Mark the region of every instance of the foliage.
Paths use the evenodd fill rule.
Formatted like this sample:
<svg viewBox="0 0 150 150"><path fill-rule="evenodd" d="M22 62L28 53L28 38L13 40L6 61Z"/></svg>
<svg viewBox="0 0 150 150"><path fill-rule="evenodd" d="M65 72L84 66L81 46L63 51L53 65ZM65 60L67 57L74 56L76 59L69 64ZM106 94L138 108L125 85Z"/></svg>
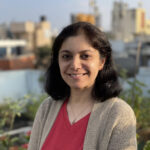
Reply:
<svg viewBox="0 0 150 150"><path fill-rule="evenodd" d="M23 112L25 106L25 102L20 99L16 100L18 101L13 101L13 100L9 98L4 100L5 103L1 104L0 109L1 109L0 116L1 116L0 121L0 130L1 135L0 144L1 150L8 150L8 148L12 146L14 143L18 141L18 138L16 137L11 138L11 137L4 132L4 130L7 126L7 131L9 131L13 129L14 125L15 118L16 116L20 117L22 112Z"/></svg>
<svg viewBox="0 0 150 150"><path fill-rule="evenodd" d="M148 141L147 141L145 145L143 150L150 150L150 140Z"/></svg>
<svg viewBox="0 0 150 150"><path fill-rule="evenodd" d="M39 69L39 67L47 68L50 62L51 52L51 48L46 46L42 47L41 47L37 49L35 55L36 55L37 63L36 61L36 65Z"/></svg>
<svg viewBox="0 0 150 150"><path fill-rule="evenodd" d="M48 96L45 94L41 94L43 95L33 96L29 95L27 96L28 102L25 109L27 110L24 112L24 116L25 116L31 120L33 121L37 110L42 101Z"/></svg>
<svg viewBox="0 0 150 150"><path fill-rule="evenodd" d="M26 150L28 148L28 144L30 137L31 131L30 131L25 134L13 137L12 137L8 135L4 136L0 138L0 146L1 150L9 150L7 149L12 150Z"/></svg>
<svg viewBox="0 0 150 150"><path fill-rule="evenodd" d="M8 150L8 148L12 146L18 139L19 138L9 138L11 137L7 135L2 137L1 136L0 143L1 150Z"/></svg>
<svg viewBox="0 0 150 150"><path fill-rule="evenodd" d="M146 142L142 140L146 140L148 132L146 133L145 130L146 129L150 127L150 108L149 110L150 102L150 98L143 95L143 89L146 85L137 79L136 77L132 79L128 79L125 73L125 71L124 70L121 74L122 78L122 82L126 82L128 86L128 88L121 93L121 98L125 100L133 109L135 113L137 121L137 125L138 141L139 143Z"/></svg>
<svg viewBox="0 0 150 150"><path fill-rule="evenodd" d="M12 136L8 135L8 131L12 130L14 126L16 117L20 117L23 115L31 119L31 121L33 121L36 111L40 104L47 96L48 95L45 94L36 96L32 95L27 95L15 101L11 99L5 99L4 104L3 102L0 106L1 111L0 112L0 149L3 150L23 150L27 149L30 133L25 134L27 135ZM5 132L7 129L7 133Z"/></svg>
<svg viewBox="0 0 150 150"><path fill-rule="evenodd" d="M145 85L141 82L136 79L132 80L133 81L129 80L126 80L130 88L122 92L121 95L122 98L127 101L134 110L137 120L138 126L137 126L138 128L143 127L145 127L149 125L149 121L150 121L148 117L147 117L150 112L149 108L147 107L150 103L149 98L144 97L143 95L143 91L142 89Z"/></svg>
<svg viewBox="0 0 150 150"><path fill-rule="evenodd" d="M22 101L22 99L17 99L19 100L15 101L9 98L8 98L3 101L5 102L0 105L0 130L1 131L0 133L2 133L1 129L5 127L5 126L9 127L8 130L12 130L13 128L14 123L15 119L16 116L20 117L22 112L23 112L25 107L26 103L25 101Z"/></svg>

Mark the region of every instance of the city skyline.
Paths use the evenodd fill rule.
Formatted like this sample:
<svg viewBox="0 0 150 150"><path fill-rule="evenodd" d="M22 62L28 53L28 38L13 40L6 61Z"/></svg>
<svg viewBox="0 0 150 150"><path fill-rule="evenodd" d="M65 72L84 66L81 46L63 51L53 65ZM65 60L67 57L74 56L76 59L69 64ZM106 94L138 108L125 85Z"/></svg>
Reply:
<svg viewBox="0 0 150 150"><path fill-rule="evenodd" d="M66 2L65 0L57 0L53 1L45 0L44 1L40 0L34 0L30 1L28 0L24 1L16 0L11 1L7 0L0 0L0 24L3 23L9 23L14 21L19 22L30 21L39 22L39 18L41 15L45 15L50 22L53 30L58 29L59 31L65 26L71 23L70 16L71 14L80 13L90 13L93 11L92 10L89 6L89 0L71 0ZM101 22L102 28L106 31L110 30L111 28L111 13L114 1L122 1L126 3L127 3L129 8L137 8L138 6L138 2L142 2L143 6L144 9L145 7L146 13L146 18L150 20L150 11L149 7L150 5L150 1L144 0L131 0L133 1L127 0L101 0L97 0L97 6L99 7L99 11L101 15Z"/></svg>

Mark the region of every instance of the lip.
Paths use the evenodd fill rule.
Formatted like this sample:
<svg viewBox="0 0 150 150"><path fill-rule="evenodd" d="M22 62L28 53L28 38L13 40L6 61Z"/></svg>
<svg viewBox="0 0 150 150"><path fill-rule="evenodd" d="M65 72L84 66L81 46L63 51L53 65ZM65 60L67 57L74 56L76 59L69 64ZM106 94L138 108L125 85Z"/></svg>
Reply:
<svg viewBox="0 0 150 150"><path fill-rule="evenodd" d="M79 79L84 76L88 74L89 73L68 73L69 77L73 78L74 79Z"/></svg>

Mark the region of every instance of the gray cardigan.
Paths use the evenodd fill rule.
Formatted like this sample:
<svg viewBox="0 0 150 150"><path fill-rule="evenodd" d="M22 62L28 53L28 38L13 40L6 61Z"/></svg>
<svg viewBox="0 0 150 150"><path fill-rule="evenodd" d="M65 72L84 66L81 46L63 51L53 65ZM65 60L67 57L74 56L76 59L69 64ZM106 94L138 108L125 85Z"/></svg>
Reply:
<svg viewBox="0 0 150 150"><path fill-rule="evenodd" d="M84 141L83 150L136 150L137 148L136 133L136 121L134 113L130 106L125 102L122 100L118 98L114 98L107 100L104 102L99 102L95 103L90 116ZM29 146L28 150L41 150L41 148L44 142L50 131L59 111L63 103L63 101L55 101L50 99L52 98L48 98L41 104L37 112L33 125L31 137L29 142Z"/></svg>

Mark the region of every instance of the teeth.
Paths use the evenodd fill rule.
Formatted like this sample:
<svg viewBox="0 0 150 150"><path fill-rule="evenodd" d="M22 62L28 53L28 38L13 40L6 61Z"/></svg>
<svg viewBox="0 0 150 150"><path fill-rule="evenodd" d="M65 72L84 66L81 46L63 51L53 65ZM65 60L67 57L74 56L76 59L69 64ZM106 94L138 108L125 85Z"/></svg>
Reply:
<svg viewBox="0 0 150 150"><path fill-rule="evenodd" d="M84 75L82 74L71 74L71 76L75 77Z"/></svg>
<svg viewBox="0 0 150 150"><path fill-rule="evenodd" d="M69 74L69 76L76 77L82 76L88 73L84 73L82 74Z"/></svg>

